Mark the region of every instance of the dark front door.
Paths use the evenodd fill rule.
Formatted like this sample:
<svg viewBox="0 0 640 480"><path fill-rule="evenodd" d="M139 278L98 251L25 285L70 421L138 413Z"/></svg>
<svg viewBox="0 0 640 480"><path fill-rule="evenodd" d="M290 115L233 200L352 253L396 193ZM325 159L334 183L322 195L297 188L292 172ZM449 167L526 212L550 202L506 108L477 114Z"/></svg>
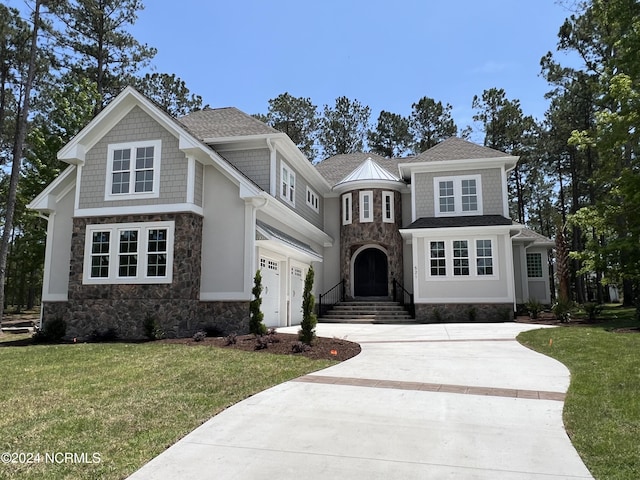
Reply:
<svg viewBox="0 0 640 480"><path fill-rule="evenodd" d="M356 258L354 264L354 296L388 296L388 276L387 255L382 251L375 248L369 248L362 251Z"/></svg>

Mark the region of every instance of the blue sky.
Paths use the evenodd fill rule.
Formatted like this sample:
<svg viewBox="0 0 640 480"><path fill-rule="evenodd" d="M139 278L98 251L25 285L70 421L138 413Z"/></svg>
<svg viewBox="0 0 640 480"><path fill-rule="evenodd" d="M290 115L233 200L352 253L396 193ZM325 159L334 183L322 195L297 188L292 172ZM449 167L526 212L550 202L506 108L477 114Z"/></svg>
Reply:
<svg viewBox="0 0 640 480"><path fill-rule="evenodd" d="M158 72L174 73L186 81L188 88L213 107L234 106L248 113L266 113L269 100L286 91L295 96L309 97L321 109L324 104L333 105L336 97L344 95L371 107L373 124L382 109L408 116L412 105L425 95L452 105L454 118L460 129L472 123L472 98L490 87L504 88L509 99L520 99L524 112L542 120L547 104L544 95L550 88L540 74L539 60L547 51L556 49L558 28L571 12L554 0L333 0L311 1L289 0L244 0L205 2L198 0L182 0L175 3L147 0L134 29L135 38L159 49L153 64Z"/></svg>

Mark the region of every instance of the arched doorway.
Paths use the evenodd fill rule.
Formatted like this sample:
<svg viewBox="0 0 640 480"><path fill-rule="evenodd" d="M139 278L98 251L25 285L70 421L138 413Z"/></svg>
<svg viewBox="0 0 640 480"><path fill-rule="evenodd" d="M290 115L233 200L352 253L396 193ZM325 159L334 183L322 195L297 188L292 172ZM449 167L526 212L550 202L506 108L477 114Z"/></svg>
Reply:
<svg viewBox="0 0 640 480"><path fill-rule="evenodd" d="M388 261L386 253L380 249L371 247L363 250L356 256L353 267L354 296L358 297L375 296L388 296Z"/></svg>

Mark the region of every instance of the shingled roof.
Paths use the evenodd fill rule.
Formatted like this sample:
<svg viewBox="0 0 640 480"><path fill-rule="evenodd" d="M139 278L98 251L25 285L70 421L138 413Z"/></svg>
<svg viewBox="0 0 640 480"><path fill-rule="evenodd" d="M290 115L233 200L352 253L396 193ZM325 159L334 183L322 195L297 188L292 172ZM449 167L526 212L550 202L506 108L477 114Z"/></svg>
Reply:
<svg viewBox="0 0 640 480"><path fill-rule="evenodd" d="M500 151L479 145L457 137L451 137L446 140L423 152L419 156L404 160L399 163L411 163L456 160L481 159L503 157L509 157L510 155Z"/></svg>
<svg viewBox="0 0 640 480"><path fill-rule="evenodd" d="M356 169L370 157L377 165L383 168L393 176L398 177L398 162L405 159L388 158L372 153L360 152L356 153L335 155L324 160L315 165L320 174L332 185L335 185Z"/></svg>
<svg viewBox="0 0 640 480"><path fill-rule="evenodd" d="M437 228L466 227L479 226L492 226L513 225L512 220L499 215L481 215L477 216L438 217L421 217L405 228L410 229Z"/></svg>
<svg viewBox="0 0 640 480"><path fill-rule="evenodd" d="M225 107L227 108L206 109L194 112L177 119L187 130L201 140L215 138L220 138L281 133L273 128L243 112L234 107Z"/></svg>

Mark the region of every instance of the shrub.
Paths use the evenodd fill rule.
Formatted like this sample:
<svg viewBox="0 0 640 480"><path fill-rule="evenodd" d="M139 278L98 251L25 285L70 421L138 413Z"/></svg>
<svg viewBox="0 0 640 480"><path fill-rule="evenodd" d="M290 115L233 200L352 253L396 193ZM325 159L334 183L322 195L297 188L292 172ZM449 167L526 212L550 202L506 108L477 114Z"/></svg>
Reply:
<svg viewBox="0 0 640 480"><path fill-rule="evenodd" d="M209 324L211 325L206 325L203 329L206 334L207 337L218 337L222 336L224 332L223 332L218 326L214 325Z"/></svg>
<svg viewBox="0 0 640 480"><path fill-rule="evenodd" d="M207 335L205 331L197 331L193 336L193 340L197 342L200 342L204 340L207 336Z"/></svg>
<svg viewBox="0 0 640 480"><path fill-rule="evenodd" d="M477 310L475 306L471 306L467 309L468 321L471 322L475 322L477 318Z"/></svg>
<svg viewBox="0 0 640 480"><path fill-rule="evenodd" d="M145 337L151 340L157 340L161 339L165 337L165 332L160 326L155 316L151 313L147 313L143 322L143 330Z"/></svg>
<svg viewBox="0 0 640 480"><path fill-rule="evenodd" d="M254 279L254 286L252 290L253 298L250 303L250 333L257 335L263 335L267 333L267 329L263 322L264 315L260 309L262 301L261 296L262 291L261 276L260 270L257 270Z"/></svg>
<svg viewBox="0 0 640 480"><path fill-rule="evenodd" d="M552 310L555 316L561 323L565 323L569 322L574 305L572 301L568 299L564 299L560 298L552 307Z"/></svg>
<svg viewBox="0 0 640 480"><path fill-rule="evenodd" d="M89 337L89 341L97 343L108 342L112 342L118 340L119 336L118 332L113 326L103 331L97 329L93 330Z"/></svg>
<svg viewBox="0 0 640 480"><path fill-rule="evenodd" d="M442 323L443 321L443 313L441 309L437 307L436 307L432 309L432 314L436 323Z"/></svg>
<svg viewBox="0 0 640 480"><path fill-rule="evenodd" d="M302 353L308 351L311 347L301 341L299 341L292 344L292 352L295 353Z"/></svg>
<svg viewBox="0 0 640 480"><path fill-rule="evenodd" d="M538 300L534 298L530 298L528 302L527 302L525 306L531 319L536 319L539 317L539 313L543 310L543 306Z"/></svg>
<svg viewBox="0 0 640 480"><path fill-rule="evenodd" d="M299 340L310 346L315 337L315 330L317 323L317 318L314 312L315 302L315 298L312 291L314 280L314 272L313 267L310 267L305 278L302 307L303 317L298 334Z"/></svg>
<svg viewBox="0 0 640 480"><path fill-rule="evenodd" d="M588 302L582 305L584 310L588 317L588 320L592 322L596 321L599 314L602 312L603 306L597 303L593 302Z"/></svg>
<svg viewBox="0 0 640 480"><path fill-rule="evenodd" d="M236 333L232 333L225 337L225 344L226 346L235 345L237 342L237 335Z"/></svg>
<svg viewBox="0 0 640 480"><path fill-rule="evenodd" d="M260 335L256 337L255 351L256 350L268 349L269 339L267 335L266 335Z"/></svg>
<svg viewBox="0 0 640 480"><path fill-rule="evenodd" d="M56 343L62 341L66 334L66 323L62 318L57 317L44 323L42 330L37 330L32 337L34 342L39 343Z"/></svg>

